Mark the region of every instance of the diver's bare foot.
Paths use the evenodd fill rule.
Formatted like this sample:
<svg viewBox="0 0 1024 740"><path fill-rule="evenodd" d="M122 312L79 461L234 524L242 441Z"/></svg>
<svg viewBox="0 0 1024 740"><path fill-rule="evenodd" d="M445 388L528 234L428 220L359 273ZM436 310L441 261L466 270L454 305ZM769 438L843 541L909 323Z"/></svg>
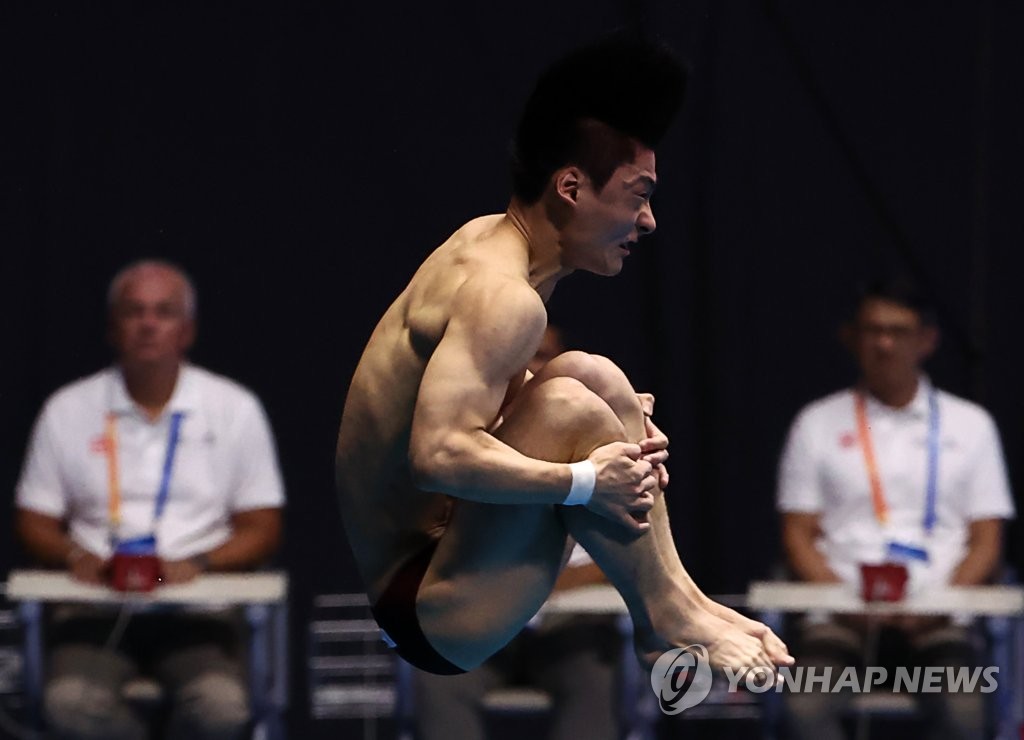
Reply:
<svg viewBox="0 0 1024 740"><path fill-rule="evenodd" d="M777 663L771 658L761 637L749 633L740 626L701 609L690 616L682 629L678 631L679 637L669 643L662 639L643 639L638 634L636 648L638 657L644 666L651 667L660 655L670 649L698 644L706 648L711 666L717 669L730 668L735 670L762 667L773 670ZM762 624L763 631L768 629Z"/></svg>
<svg viewBox="0 0 1024 740"><path fill-rule="evenodd" d="M794 658L789 654L787 646L767 625L749 618L732 609L709 600L708 611L721 619L734 625L747 634L757 638L761 641L766 652L774 666L790 666L795 662Z"/></svg>

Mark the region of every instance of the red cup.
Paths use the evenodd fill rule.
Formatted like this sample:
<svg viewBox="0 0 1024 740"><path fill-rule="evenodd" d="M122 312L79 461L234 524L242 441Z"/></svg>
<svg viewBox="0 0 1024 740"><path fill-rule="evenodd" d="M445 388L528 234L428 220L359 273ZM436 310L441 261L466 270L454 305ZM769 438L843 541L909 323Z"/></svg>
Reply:
<svg viewBox="0 0 1024 740"><path fill-rule="evenodd" d="M892 602L899 601L904 598L908 576L907 568L903 565L898 563L887 563L879 565L860 564L861 575L862 597L865 602L879 601Z"/></svg>
<svg viewBox="0 0 1024 740"><path fill-rule="evenodd" d="M158 557L153 554L133 554L115 553L111 562L111 585L119 591L146 592L153 590L158 582L160 566Z"/></svg>

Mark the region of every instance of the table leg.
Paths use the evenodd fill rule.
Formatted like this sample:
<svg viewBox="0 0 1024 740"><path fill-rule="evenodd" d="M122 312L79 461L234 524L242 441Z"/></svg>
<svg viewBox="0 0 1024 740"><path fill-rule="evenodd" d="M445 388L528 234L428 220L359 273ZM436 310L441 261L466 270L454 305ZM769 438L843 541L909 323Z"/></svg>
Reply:
<svg viewBox="0 0 1024 740"><path fill-rule="evenodd" d="M250 692L259 737L268 740L284 740L286 734L283 715L288 702L288 655L287 646L288 634L287 603L274 604L253 604L246 607L245 611L250 630L249 671Z"/></svg>
<svg viewBox="0 0 1024 740"><path fill-rule="evenodd" d="M43 683L43 666L42 603L37 601L24 601L19 604L19 610L24 632L24 685L28 720L33 728L42 729Z"/></svg>
<svg viewBox="0 0 1024 740"><path fill-rule="evenodd" d="M1012 670L1013 674L1011 688L1013 695L1013 705L1011 714L1013 719L1013 726L1020 735L1024 738L1024 616L1012 617Z"/></svg>
<svg viewBox="0 0 1024 740"><path fill-rule="evenodd" d="M285 736L284 719L284 713L287 708L288 702L288 609L287 601L271 606L273 650L273 673L270 694L272 722L271 735L272 740L284 740Z"/></svg>

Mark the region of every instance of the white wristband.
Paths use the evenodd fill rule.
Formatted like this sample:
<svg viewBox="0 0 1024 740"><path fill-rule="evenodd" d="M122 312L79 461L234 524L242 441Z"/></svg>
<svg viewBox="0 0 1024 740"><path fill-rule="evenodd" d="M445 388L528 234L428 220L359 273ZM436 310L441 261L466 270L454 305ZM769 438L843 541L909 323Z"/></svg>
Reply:
<svg viewBox="0 0 1024 740"><path fill-rule="evenodd" d="M570 492L562 503L567 506L580 505L586 505L594 493L596 482L596 469L593 463L588 459L570 464L570 468L572 475L572 482Z"/></svg>

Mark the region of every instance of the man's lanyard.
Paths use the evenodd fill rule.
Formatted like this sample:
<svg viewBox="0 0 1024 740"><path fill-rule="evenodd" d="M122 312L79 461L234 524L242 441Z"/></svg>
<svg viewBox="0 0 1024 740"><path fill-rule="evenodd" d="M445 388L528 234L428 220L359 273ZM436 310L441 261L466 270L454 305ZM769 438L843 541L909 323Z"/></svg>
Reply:
<svg viewBox="0 0 1024 740"><path fill-rule="evenodd" d="M929 413L927 448L927 470L925 511L923 519L923 526L926 533L930 534L937 522L937 490L940 425L939 407L935 388L931 386L928 397ZM872 501L876 518L883 526L888 523L888 506L884 493L877 461L874 453L867 416L865 394L858 389L855 393L855 404L859 438L871 487Z"/></svg>
<svg viewBox="0 0 1024 740"><path fill-rule="evenodd" d="M108 464L108 514L111 542L116 545L121 522L121 495L117 452L118 448L117 413L111 412L107 414L106 431L106 449ZM175 411L171 416L168 443L159 487L156 498L153 522L153 530L162 516L167 502L175 457L180 435L180 428L184 413Z"/></svg>

